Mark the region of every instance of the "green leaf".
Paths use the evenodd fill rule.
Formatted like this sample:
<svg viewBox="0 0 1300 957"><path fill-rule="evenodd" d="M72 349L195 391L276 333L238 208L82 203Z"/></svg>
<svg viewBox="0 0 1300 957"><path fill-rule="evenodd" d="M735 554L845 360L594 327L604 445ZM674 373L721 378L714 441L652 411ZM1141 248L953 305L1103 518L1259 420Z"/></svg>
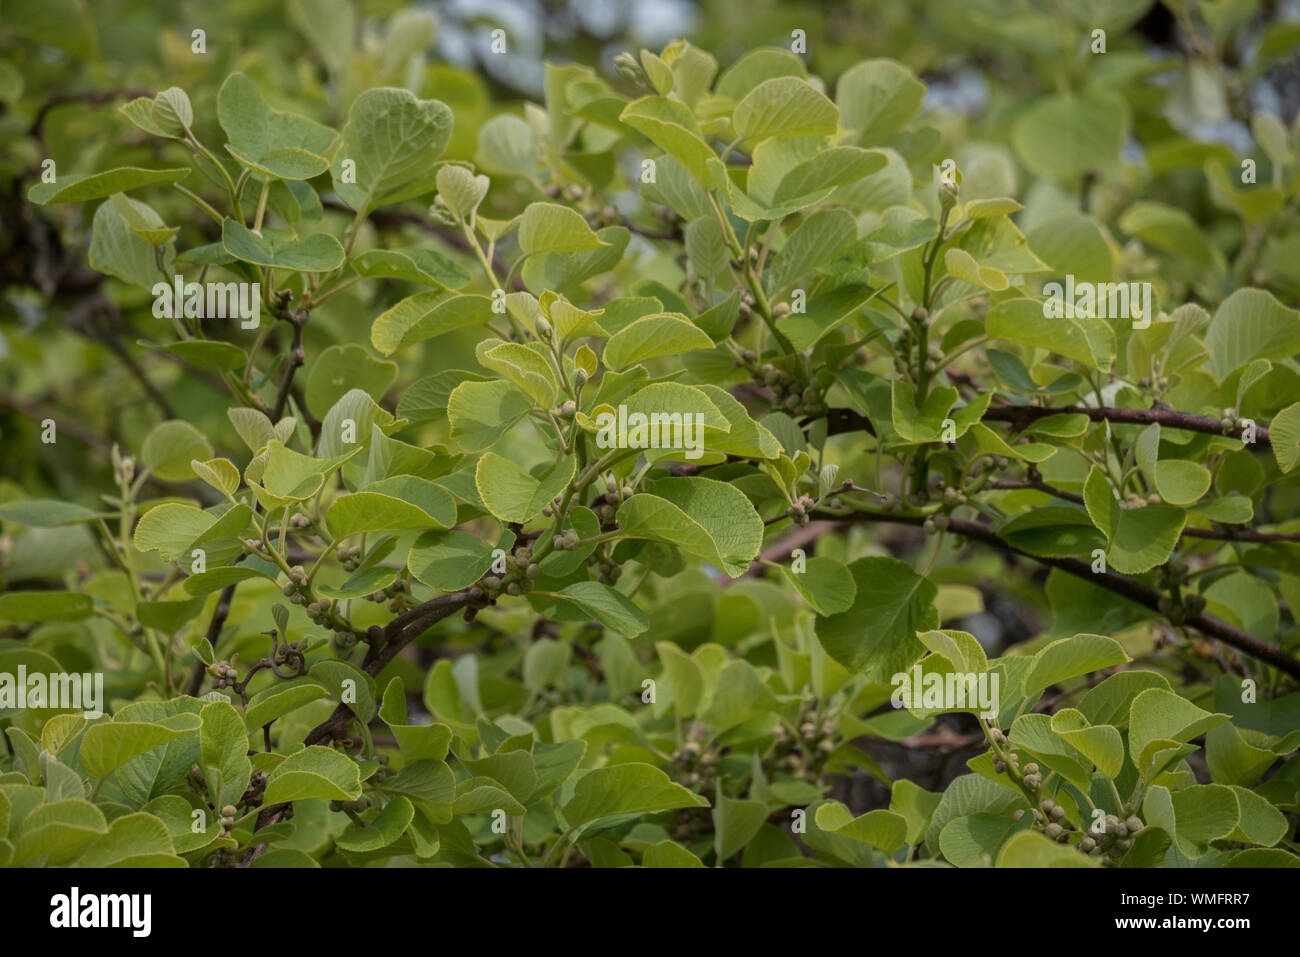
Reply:
<svg viewBox="0 0 1300 957"><path fill-rule="evenodd" d="M235 537L247 527L252 511L244 504L235 505L218 512L205 511L188 504L169 502L152 508L142 516L136 526L133 538L134 546L141 551L157 550L166 561L174 561L189 555L190 550L210 541Z"/></svg>
<svg viewBox="0 0 1300 957"><path fill-rule="evenodd" d="M419 100L408 89L378 88L365 91L352 102L339 146L333 156L330 168L335 190L354 211L369 210L398 199L417 182L423 183L433 163L442 155L451 137L453 118L451 108L436 100ZM355 164L354 177L349 174L348 162Z"/></svg>
<svg viewBox="0 0 1300 957"><path fill-rule="evenodd" d="M946 659L952 664L954 670L961 673L979 674L988 670L987 656L977 639L967 632L951 630L930 630L918 633L917 638L929 651Z"/></svg>
<svg viewBox="0 0 1300 957"><path fill-rule="evenodd" d="M349 265L361 276L375 278L393 278L448 289L459 289L469 283L469 275L461 266L431 249L410 248L393 250L383 249L370 249L352 258Z"/></svg>
<svg viewBox="0 0 1300 957"><path fill-rule="evenodd" d="M1170 504L1183 506L1195 503L1208 489L1212 480L1209 470L1198 463L1181 459L1158 459L1162 427L1157 423L1152 423L1139 436L1134 448L1137 463L1147 476L1153 478L1157 491Z"/></svg>
<svg viewBox="0 0 1300 957"><path fill-rule="evenodd" d="M534 407L533 401L510 382L497 380L485 382L466 381L457 386L452 392L447 404L447 414L451 429L450 438L462 449L469 452L481 451L492 445Z"/></svg>
<svg viewBox="0 0 1300 957"><path fill-rule="evenodd" d="M1300 401L1288 406L1277 413L1270 424L1270 436L1272 449L1280 471L1284 473L1290 472L1300 461Z"/></svg>
<svg viewBox="0 0 1300 957"><path fill-rule="evenodd" d="M25 591L19 590L0 595L0 620L22 622L73 621L90 617L93 611L93 601L89 595L63 591Z"/></svg>
<svg viewBox="0 0 1300 957"><path fill-rule="evenodd" d="M0 521L7 521L30 527L55 527L89 521L112 513L96 512L71 502L52 499L28 499L6 502L0 505Z"/></svg>
<svg viewBox="0 0 1300 957"><path fill-rule="evenodd" d="M1021 298L1008 300L995 305L986 316L985 323L988 336L993 339L1003 339L1042 348L1078 361L1105 372L1115 352L1115 336L1105 320L1066 315L1055 317L1046 314L1044 302Z"/></svg>
<svg viewBox="0 0 1300 957"><path fill-rule="evenodd" d="M877 294L864 285L850 284L826 291L819 291L807 300L804 313L793 312L777 320L777 326L798 350L808 349L850 317L854 315Z"/></svg>
<svg viewBox="0 0 1300 957"><path fill-rule="evenodd" d="M194 473L205 482L225 495L231 495L239 487L241 480L240 472L230 460L225 458L213 458L206 461L191 459L190 467Z"/></svg>
<svg viewBox="0 0 1300 957"><path fill-rule="evenodd" d="M222 224L222 245L229 254L239 260L256 265L291 271L306 272L329 272L343 264L345 254L342 245L329 233L317 233L302 239L296 239L290 234L268 229L261 236L235 220L225 219Z"/></svg>
<svg viewBox="0 0 1300 957"><path fill-rule="evenodd" d="M338 587L322 584L315 584L315 589L320 595L340 601L351 600L361 598L388 587L395 579L397 570L384 566L377 566L357 571Z"/></svg>
<svg viewBox="0 0 1300 957"><path fill-rule="evenodd" d="M856 131L858 142L868 144L884 143L920 111L925 93L925 86L902 64L890 59L870 59L851 67L842 74L836 84L836 100L841 113L841 126Z"/></svg>
<svg viewBox="0 0 1300 957"><path fill-rule="evenodd" d="M1222 256L1190 215L1182 209L1157 202L1141 201L1130 207L1119 219L1119 226L1123 231L1148 244L1171 253L1207 271L1222 264Z"/></svg>
<svg viewBox="0 0 1300 957"><path fill-rule="evenodd" d="M125 208L136 222L147 222L163 228L162 219L147 205L120 194L114 194L118 201L112 197L98 207L93 218L89 262L93 269L113 276L129 284L151 289L160 282L171 282L173 277L174 241L166 241L161 248L162 261L160 266L156 246L136 231L123 213Z"/></svg>
<svg viewBox="0 0 1300 957"><path fill-rule="evenodd" d="M438 168L435 180L440 198L453 215L469 222L491 186L488 176L474 174L463 166L452 164L445 164Z"/></svg>
<svg viewBox="0 0 1300 957"><path fill-rule="evenodd" d="M672 710L676 718L689 718L697 713L705 688L705 679L703 671L695 659L681 651L674 642L655 642L655 647L671 692Z"/></svg>
<svg viewBox="0 0 1300 957"><path fill-rule="evenodd" d="M771 205L778 211L801 209L820 201L827 190L856 183L888 166L888 157L881 151L871 151L848 146L841 146L828 149L819 149L811 156L785 171L771 196ZM754 151L762 155L774 144L791 140L767 141ZM750 186L755 183L751 177Z"/></svg>
<svg viewBox="0 0 1300 957"><path fill-rule="evenodd" d="M261 478L267 490L274 496L281 499L304 500L315 495L323 483L324 477L359 451L360 447L332 457L315 458L287 448L275 437L266 443L267 454L265 466ZM373 404L369 397L358 391L357 397ZM362 435L363 422L357 421L358 435ZM322 425L322 447L326 444L326 433ZM335 422L331 433L337 433L340 424ZM343 398L333 409L342 408ZM371 423L365 420L364 425L368 427ZM362 419L359 414L354 418Z"/></svg>
<svg viewBox="0 0 1300 957"><path fill-rule="evenodd" d="M815 819L819 828L875 847L890 856L905 844L907 832L907 821L903 816L892 811L877 809L855 818L849 808L839 802L831 801L817 807Z"/></svg>
<svg viewBox="0 0 1300 957"><path fill-rule="evenodd" d="M581 614L597 621L605 627L624 637L631 638L643 632L650 626L644 613L623 594L610 586L595 581L585 581L567 586L555 596L575 605Z"/></svg>
<svg viewBox="0 0 1300 957"><path fill-rule="evenodd" d="M433 338L464 327L485 324L492 316L492 301L482 295L454 295L449 297L443 291L431 291L417 294L402 300L376 318L371 327L371 343L381 354L390 355L402 347Z"/></svg>
<svg viewBox="0 0 1300 957"><path fill-rule="evenodd" d="M998 534L1009 543L1035 556L1050 557L1090 557L1095 548L1106 548L1107 539L1093 524L1086 511L1077 507L1045 506L1032 509L1009 518L997 528Z"/></svg>
<svg viewBox="0 0 1300 957"><path fill-rule="evenodd" d="M341 496L332 503L326 514L326 523L334 538L343 538L369 531L412 529L449 528L456 523L456 502L446 490L430 481L410 475L398 475L372 483L355 493Z"/></svg>
<svg viewBox="0 0 1300 957"><path fill-rule="evenodd" d="M574 475L575 460L567 456L554 470L544 473L540 480L510 460L489 451L479 459L475 474L475 483L483 502L494 515L503 521L524 523L532 519L569 484Z"/></svg>
<svg viewBox="0 0 1300 957"><path fill-rule="evenodd" d="M649 846L642 853L642 866L649 868L702 868L705 866L696 855L682 846L670 840L665 839Z"/></svg>
<svg viewBox="0 0 1300 957"><path fill-rule="evenodd" d="M409 724L405 694L400 678L394 677L385 689L378 715L390 729L405 760L412 762L427 760L442 762L446 755L452 735L451 728L443 724Z"/></svg>
<svg viewBox="0 0 1300 957"><path fill-rule="evenodd" d="M305 393L307 408L314 416L323 417L340 398L353 388L358 388L379 401L397 377L397 364L376 359L363 347L351 343L329 346L318 355L307 374Z"/></svg>
<svg viewBox="0 0 1300 957"><path fill-rule="evenodd" d="M344 394L331 408L322 421L317 452L327 462L340 462L365 448L369 443L376 425L382 429L395 423L392 414L378 405L373 398L361 389L353 388ZM351 434L346 431L349 421L352 425Z"/></svg>
<svg viewBox="0 0 1300 957"><path fill-rule="evenodd" d="M1265 798L1243 787L1233 786L1231 790L1237 798L1239 809L1239 824L1227 840L1267 846L1277 844L1287 833L1289 829L1286 817Z"/></svg>
<svg viewBox="0 0 1300 957"><path fill-rule="evenodd" d="M633 101L621 112L620 121L644 135L671 157L705 190L724 187L727 182L726 172L721 162L700 133L693 114L684 104L656 96L649 96Z"/></svg>
<svg viewBox="0 0 1300 957"><path fill-rule="evenodd" d="M732 124L738 136L752 143L774 136L783 137L833 135L838 127L840 111L828 98L805 81L792 77L779 77L762 82L747 93L736 106L732 115Z"/></svg>
<svg viewBox="0 0 1300 957"><path fill-rule="evenodd" d="M417 580L439 591L451 592L472 584L486 573L492 562L493 545L477 536L457 530L425 532L411 546L406 565Z"/></svg>
<svg viewBox="0 0 1300 957"><path fill-rule="evenodd" d="M684 231L684 242L687 256L697 275L706 280L711 280L721 275L726 271L729 261L729 253L721 227L715 218L704 216L689 223Z"/></svg>
<svg viewBox="0 0 1300 957"><path fill-rule="evenodd" d="M703 718L707 726L721 732L744 723L777 708L778 704L776 697L763 681L757 670L744 659L733 659L717 674L713 694L704 711Z"/></svg>
<svg viewBox="0 0 1300 957"><path fill-rule="evenodd" d="M1186 514L1182 509L1169 505L1161 504L1120 511L1118 521L1107 556L1108 563L1116 570L1126 574L1139 574L1165 562L1172 553L1185 524Z"/></svg>
<svg viewBox="0 0 1300 957"><path fill-rule="evenodd" d="M939 848L944 858L951 864L957 867L991 866L1004 842L1017 828L1015 821L1002 816L983 813L977 813L956 818L945 825L939 836Z"/></svg>
<svg viewBox="0 0 1300 957"><path fill-rule="evenodd" d="M1025 807L1025 798L1017 791L1010 789L979 774L963 774L954 779L942 794L930 817L930 821L925 834L925 844L932 853L938 853L940 835L949 822L958 818L976 813L1004 814L1016 808Z"/></svg>
<svg viewBox="0 0 1300 957"><path fill-rule="evenodd" d="M609 244L600 239L578 212L567 207L552 203L538 202L529 205L524 211L519 229L519 246L524 255L532 255L540 253L568 253L595 249Z"/></svg>
<svg viewBox="0 0 1300 957"><path fill-rule="evenodd" d="M1245 366L1255 359L1286 359L1300 351L1300 311L1286 307L1267 291L1251 288L1237 289L1218 306L1205 336L1205 346L1209 353L1208 369L1222 382L1235 370Z"/></svg>
<svg viewBox="0 0 1300 957"><path fill-rule="evenodd" d="M194 459L205 460L212 457L213 449L207 438L188 422L181 420L169 420L155 427L145 439L141 449L141 461L158 477L167 481L183 481L193 479L196 473L189 463Z"/></svg>
<svg viewBox="0 0 1300 957"><path fill-rule="evenodd" d="M716 858L719 863L729 859L750 843L766 821L768 810L763 802L751 800L734 799L722 795L712 812L714 824L714 846Z"/></svg>
<svg viewBox="0 0 1300 957"><path fill-rule="evenodd" d="M1001 291L1009 288L1009 281L1005 273L999 270L980 265L975 258L963 249L953 247L945 251L945 267L949 275L958 280L992 291Z"/></svg>
<svg viewBox="0 0 1300 957"><path fill-rule="evenodd" d="M1003 845L994 866L1001 868L1021 868L1100 867L1100 861L1082 854L1072 847L1054 842L1036 831L1022 831L1011 836Z"/></svg>
<svg viewBox="0 0 1300 957"><path fill-rule="evenodd" d="M856 586L853 574L842 562L826 557L814 556L805 559L805 569L798 573L790 566L783 564L781 570L817 614L822 616L838 614L852 608L856 595Z"/></svg>
<svg viewBox="0 0 1300 957"><path fill-rule="evenodd" d="M959 398L958 390L949 386L938 386L930 390L923 407L916 408L916 395L911 385L900 380L894 380L892 395L892 424L899 437L910 442L941 442L945 436L945 420L951 419L954 429L952 435L958 438L978 422L987 407L991 395L987 393L952 413L952 407Z"/></svg>
<svg viewBox="0 0 1300 957"><path fill-rule="evenodd" d="M480 127L478 132L476 161L479 166L490 173L512 176L525 177L531 176L537 162L537 153L531 129L525 121L515 116L498 114Z"/></svg>
<svg viewBox="0 0 1300 957"><path fill-rule="evenodd" d="M544 409L548 409L555 404L559 388L551 363L544 354L542 346L532 347L519 343L510 342L497 345L480 351L478 357L481 364L508 379Z"/></svg>
<svg viewBox="0 0 1300 957"><path fill-rule="evenodd" d="M151 628L167 636L174 636L189 622L195 618L202 610L204 602L200 599L173 601L142 601L137 604L137 617L141 625L147 628Z"/></svg>
<svg viewBox="0 0 1300 957"><path fill-rule="evenodd" d="M791 52L771 47L760 47L745 54L724 72L719 78L715 91L718 96L739 100L749 91L765 80L782 76L807 78L807 71L802 60Z"/></svg>
<svg viewBox="0 0 1300 957"><path fill-rule="evenodd" d="M565 678L569 663L572 657L572 649L569 644L555 640L541 639L531 643L524 655L522 667L522 676L524 687L533 692L539 692L551 686L568 686ZM522 801L528 795L515 795ZM489 774L491 776L500 779L499 775Z"/></svg>
<svg viewBox="0 0 1300 957"><path fill-rule="evenodd" d="M168 184L181 180L190 172L189 168L177 168L156 170L134 167L121 167L113 170L81 176L65 176L52 183L40 182L28 189L28 201L42 205L72 202L80 202L108 197L147 185Z"/></svg>
<svg viewBox="0 0 1300 957"><path fill-rule="evenodd" d="M1070 180L1091 169L1108 169L1117 163L1129 127L1128 110L1124 100L1109 93L1089 93L1082 96L1064 94L1040 98L1018 115L1011 129L1011 143L1022 163L1034 174L1047 179Z"/></svg>
<svg viewBox="0 0 1300 957"><path fill-rule="evenodd" d="M667 478L655 483L648 494L635 495L620 506L616 514L620 529L629 536L664 542L707 561L733 578L742 574L757 555L762 539L762 521L747 497L734 486L706 478Z"/></svg>
<svg viewBox="0 0 1300 957"><path fill-rule="evenodd" d="M1219 785L1196 785L1174 792L1163 786L1153 785L1148 790L1142 804L1143 816L1148 824L1158 826L1173 838L1176 846L1183 856L1195 860L1209 853L1211 842L1226 839L1237 830L1241 814L1236 794L1233 789Z"/></svg>
<svg viewBox="0 0 1300 957"><path fill-rule="evenodd" d="M658 356L713 348L713 341L708 335L684 317L670 314L659 314L638 319L618 332L606 343L602 358L607 367L616 370L624 369L650 358Z"/></svg>
<svg viewBox="0 0 1300 957"><path fill-rule="evenodd" d="M11 864L20 865L40 858L48 865L64 864L80 855L85 848L109 830L103 812L87 800L69 799L41 805L26 816L18 833Z"/></svg>
<svg viewBox="0 0 1300 957"><path fill-rule="evenodd" d="M578 285L590 278L612 271L622 259L631 237L630 231L623 226L607 226L594 233L601 245L583 251L562 253L558 252L544 253L527 258L522 273L526 286L533 290L553 290L569 295L576 295Z"/></svg>
<svg viewBox="0 0 1300 957"><path fill-rule="evenodd" d="M1124 759L1124 746L1119 730L1110 725L1090 725L1081 712L1072 708L1066 708L1053 715L1051 721L1051 730L1086 757L1104 777L1115 779L1122 772Z"/></svg>
<svg viewBox="0 0 1300 957"><path fill-rule="evenodd" d="M186 867L186 862L176 854L172 839L164 822L150 813L132 813L115 818L108 827L107 833L92 844L76 861L76 866L81 868L144 867Z"/></svg>
<svg viewBox="0 0 1300 957"><path fill-rule="evenodd" d="M200 759L208 784L209 791L217 808L238 804L249 784L253 768L248 756L249 744L244 717L228 702L213 701L204 706L200 714Z"/></svg>
<svg viewBox="0 0 1300 957"><path fill-rule="evenodd" d="M603 818L619 815L635 815L687 807L708 807L708 800L671 781L665 773L654 767L641 763L627 763L587 771L578 779L571 798L563 808L564 818L572 829L581 828Z"/></svg>
<svg viewBox="0 0 1300 957"><path fill-rule="evenodd" d="M939 619L933 603L938 594L938 588L927 579L916 574L909 565L896 559L873 557L858 560L848 565L857 589L852 608L839 614L817 617L816 635L829 656L852 672L865 674L870 680L888 682L894 674L905 671L924 653L924 646L916 637L916 632L938 628Z"/></svg>
<svg viewBox="0 0 1300 957"><path fill-rule="evenodd" d="M325 747L313 745L290 755L273 770L268 777L264 801L265 805L308 799L355 800L361 795L361 780L356 762L346 755Z"/></svg>
<svg viewBox="0 0 1300 957"><path fill-rule="evenodd" d="M106 777L122 765L134 758L196 729L200 725L196 716L188 714L180 714L159 723L114 720L94 725L87 730L82 740L79 753L82 767L91 778L100 779Z"/></svg>
<svg viewBox="0 0 1300 957"><path fill-rule="evenodd" d="M1139 574L1165 562L1172 553L1185 524L1186 514L1182 509L1164 503L1132 509L1122 509L1112 493L1108 480L1097 466L1093 466L1084 487L1085 506L1094 524L1109 540L1107 561L1116 570L1126 574Z"/></svg>
<svg viewBox="0 0 1300 957"><path fill-rule="evenodd" d="M456 779L450 768L442 760L425 759L412 762L396 774L375 785L376 789L384 793L405 796L429 823L444 824L452 819L453 804L456 799Z"/></svg>
<svg viewBox="0 0 1300 957"><path fill-rule="evenodd" d="M1093 219L1078 212L1070 211L1046 219L1026 231L1028 244L1035 254L1057 274L1074 274L1076 281L1097 282L1113 282L1114 269L1110 247L1100 227Z"/></svg>
<svg viewBox="0 0 1300 957"><path fill-rule="evenodd" d="M326 696L327 690L316 681L305 677L279 682L261 691L252 697L243 715L243 721L249 732L254 732L303 706Z"/></svg>
<svg viewBox="0 0 1300 957"><path fill-rule="evenodd" d="M194 119L192 105L186 92L178 87L171 87L159 92L154 98L151 113L153 123L168 134L174 136L179 136L192 127Z"/></svg>
<svg viewBox="0 0 1300 957"><path fill-rule="evenodd" d="M822 209L807 217L790 233L773 266L772 295L775 301L783 299L787 292L816 268L835 261L857 238L857 222L849 211L841 209Z"/></svg>
<svg viewBox="0 0 1300 957"><path fill-rule="evenodd" d="M335 844L344 851L357 852L373 852L389 846L399 839L413 820L415 812L413 805L406 797L399 795L391 800L375 818L362 827L354 825L335 839Z"/></svg>
<svg viewBox="0 0 1300 957"><path fill-rule="evenodd" d="M1051 642L1033 656L1033 661L1022 682L1023 693L1031 698L1049 687L1071 678L1101 670L1130 660L1118 642L1106 636L1086 634L1081 634Z"/></svg>
<svg viewBox="0 0 1300 957"><path fill-rule="evenodd" d="M334 131L301 115L271 110L249 77L241 73L233 73L223 83L217 97L218 119L228 138L227 151L253 172L258 180L268 177L290 180L307 180L319 175L330 166L325 156L337 137Z"/></svg>
<svg viewBox="0 0 1300 957"><path fill-rule="evenodd" d="M1150 688L1135 696L1130 709L1129 752L1135 766L1151 742L1162 741L1185 743L1230 719L1227 714L1207 712L1174 692L1161 688Z"/></svg>

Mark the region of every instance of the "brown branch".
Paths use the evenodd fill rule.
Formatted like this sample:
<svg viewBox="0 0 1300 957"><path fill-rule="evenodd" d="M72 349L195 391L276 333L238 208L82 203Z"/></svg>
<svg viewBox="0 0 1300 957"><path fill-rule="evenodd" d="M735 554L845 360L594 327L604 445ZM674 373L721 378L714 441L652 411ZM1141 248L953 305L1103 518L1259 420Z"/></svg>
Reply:
<svg viewBox="0 0 1300 957"><path fill-rule="evenodd" d="M371 643L361 668L372 676L377 676L390 661L404 648L436 623L465 607L483 601L483 592L477 585L454 593L439 596L398 616L384 628L382 638ZM353 712L347 705L340 703L331 716L311 731L303 742L307 746L342 737L347 723Z"/></svg>
<svg viewBox="0 0 1300 957"><path fill-rule="evenodd" d="M305 351L303 347L303 332L306 322L306 315L286 317L293 327L292 339L286 366L279 388L275 404L270 417L272 422L278 422L283 416L293 384L294 375L299 367L305 364Z"/></svg>
<svg viewBox="0 0 1300 957"><path fill-rule="evenodd" d="M476 585L457 592L439 596L398 616L383 629L383 636L371 644L362 666L364 671L376 677L396 655L433 625L464 607L480 605L484 600L483 590ZM349 718L355 716L346 704L340 703L329 717L309 733L304 740L304 746L339 740L344 736ZM264 807L259 814L254 829L260 829L281 821L292 807L290 802ZM249 848L240 865L246 867L265 851L267 844L259 844Z"/></svg>
<svg viewBox="0 0 1300 957"><path fill-rule="evenodd" d="M237 586L237 582L224 588L221 592L206 634L207 639L211 647L215 650L222 629L229 614L234 591ZM206 668L203 662L199 659L194 666L185 694L193 697L198 695Z"/></svg>
<svg viewBox="0 0 1300 957"><path fill-rule="evenodd" d="M43 142L43 127L49 113L57 107L74 103L83 103L90 106L99 106L112 100L121 98L134 99L152 95L151 91L140 89L121 89L99 92L72 92L53 95L40 107L28 131L33 138Z"/></svg>
<svg viewBox="0 0 1300 957"><path fill-rule="evenodd" d="M721 583L724 587L741 578L754 577L762 577L765 567L764 562L780 562L789 557L794 550L810 544L834 527L833 523L818 521L802 527L798 527L794 533L778 541L762 551L761 555L750 564L749 568L736 579L724 578ZM783 513L779 518L790 518Z"/></svg>
<svg viewBox="0 0 1300 957"><path fill-rule="evenodd" d="M1241 437L1241 426L1225 432L1223 421L1210 416L1181 412L1169 408L1131 409L1080 406L1044 407L1019 405L989 407L982 417L984 421L998 421L1010 423L1015 431L1022 431L1038 420L1055 415L1084 414L1093 422L1107 421L1125 424L1148 424L1157 423L1167 427L1208 434ZM1271 443L1268 427L1256 426L1256 446L1269 447Z"/></svg>
<svg viewBox="0 0 1300 957"><path fill-rule="evenodd" d="M1134 409L1076 406L1046 407L1019 405L995 405L987 409L982 417L984 422L1007 422L1016 431L1022 431L1040 419L1062 414L1084 414L1093 422L1108 421L1126 424L1146 424L1157 423L1167 427L1209 434L1240 437L1241 427L1225 432L1222 420L1209 416L1180 412L1167 408ZM852 409L832 409L828 417L828 433L832 435L863 430L875 434L874 428L867 417ZM1272 447L1268 427L1256 425L1256 446L1264 448Z"/></svg>
<svg viewBox="0 0 1300 957"><path fill-rule="evenodd" d="M1161 599L1167 597L1154 588L1134 579L1110 571L1094 573L1088 562L1072 558L1051 558L1035 556L1008 543L985 525L968 520L951 518L948 527L950 532L991 546L1005 552L1022 556L1044 565L1056 568L1098 585L1158 613ZM1278 648L1265 644L1247 633L1211 616L1199 614L1187 618L1184 624L1273 666L1300 681L1300 662ZM843 522L869 521L916 525L923 524L927 516L859 510L845 515L822 512L813 514L819 519Z"/></svg>
<svg viewBox="0 0 1300 957"><path fill-rule="evenodd" d="M1279 542L1300 542L1300 533L1290 532L1269 532L1251 528L1183 528L1182 536L1222 541ZM990 488L1002 490L1036 490L1078 504L1084 504L1083 496L1051 485L1039 479L1028 480L997 480L989 483Z"/></svg>

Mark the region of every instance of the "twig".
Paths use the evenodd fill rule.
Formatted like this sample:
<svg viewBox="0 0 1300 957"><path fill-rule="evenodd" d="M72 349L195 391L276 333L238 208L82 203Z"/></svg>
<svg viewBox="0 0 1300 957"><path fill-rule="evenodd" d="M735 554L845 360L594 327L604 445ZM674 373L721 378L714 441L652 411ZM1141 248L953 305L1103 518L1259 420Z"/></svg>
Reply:
<svg viewBox="0 0 1300 957"><path fill-rule="evenodd" d="M1251 528L1184 528L1182 535L1189 537L1223 541L1280 542L1300 542L1300 532L1269 532ZM1084 504L1083 496L1045 483L1040 478L1027 480L997 480L989 483L990 488L1002 490L1017 490L1026 489L1039 491L1078 504Z"/></svg>
<svg viewBox="0 0 1300 957"><path fill-rule="evenodd" d="M983 415L983 420L1009 422L1016 431L1021 431L1040 419L1057 415L1084 414L1092 421L1108 421L1126 424L1148 424L1157 423L1167 427L1210 434L1240 436L1241 426L1225 433L1223 421L1210 416L1181 412L1169 408L1131 409L1080 406L1046 407L1014 405L991 407ZM1271 447L1269 431L1266 426L1255 426L1256 445Z"/></svg>
<svg viewBox="0 0 1300 957"><path fill-rule="evenodd" d="M1033 555L1010 544L984 525L968 520L951 518L947 530L969 539L982 542L1005 552L1023 556L1044 565L1057 568L1107 589L1159 613L1160 599L1165 597L1161 592L1139 581L1109 571L1093 573L1090 563L1075 558L1047 558ZM1278 648L1265 644L1247 633L1211 616L1198 614L1186 619L1184 624L1217 639L1275 667L1300 681L1300 662ZM921 525L927 516L859 510L848 514L814 513L818 519L845 522L861 521Z"/></svg>

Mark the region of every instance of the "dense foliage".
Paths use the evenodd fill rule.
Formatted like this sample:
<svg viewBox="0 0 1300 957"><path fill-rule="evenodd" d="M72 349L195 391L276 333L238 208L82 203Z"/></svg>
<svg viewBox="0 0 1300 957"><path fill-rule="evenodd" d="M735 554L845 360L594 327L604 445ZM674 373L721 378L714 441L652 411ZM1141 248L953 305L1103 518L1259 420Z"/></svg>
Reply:
<svg viewBox="0 0 1300 957"><path fill-rule="evenodd" d="M546 65L537 101L513 102L481 72L427 59L437 22L425 11L372 4L223 4L162 31L156 57L126 37L152 5L5 0L0 42L6 278L0 490L0 676L103 675L102 709L0 692L0 863L11 865L796 866L1298 866L1300 570L1300 313L1286 303L1300 290L1300 124L1248 106L1247 90L1293 49L1298 32L1237 3L1170 4L1185 55L1147 51L1132 24L1163 6L1096 2L1072 19L1013 4L926 4L924 35L891 3L870 15L894 24L897 59L818 47L842 21L755 16L768 32L746 50L686 43ZM984 70L982 106L966 112L917 78L956 71L942 53ZM480 54L511 55L516 37L489 23ZM1231 146L1205 133L1217 121L1246 136ZM960 675L982 694L954 702Z"/></svg>

